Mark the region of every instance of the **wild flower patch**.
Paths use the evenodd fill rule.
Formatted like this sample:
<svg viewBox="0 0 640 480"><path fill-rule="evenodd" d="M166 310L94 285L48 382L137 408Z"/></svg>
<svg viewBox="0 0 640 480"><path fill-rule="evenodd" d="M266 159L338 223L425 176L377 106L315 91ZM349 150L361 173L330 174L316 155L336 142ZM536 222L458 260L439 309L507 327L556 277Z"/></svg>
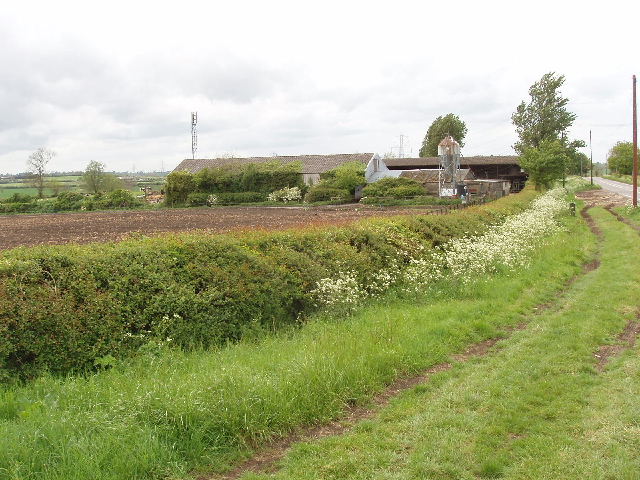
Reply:
<svg viewBox="0 0 640 480"><path fill-rule="evenodd" d="M630 201L625 204L625 211L626 215L631 215L637 212L638 211L638 207L633 205L634 204Z"/></svg>
<svg viewBox="0 0 640 480"><path fill-rule="evenodd" d="M561 189L556 189L548 192L534 201L530 208L519 214L508 217L505 222L492 228L484 235L477 237L469 237L448 241L443 247L444 264L450 275L468 282L473 276L481 274L494 273L504 268L511 272L527 265L529 260L529 254L543 243L545 238L557 231L559 227L555 219L556 215L566 209L566 203L560 198L566 193Z"/></svg>
<svg viewBox="0 0 640 480"><path fill-rule="evenodd" d="M346 274L342 272L335 278L323 278L312 293L319 304L329 308L338 305L354 308L367 297L378 296L392 286L400 286L406 293L417 293L426 285L446 278L456 282L469 283L485 275L497 273L502 270L513 271L528 265L530 254L544 243L545 238L558 231L559 227L556 216L567 208L563 198L566 193L565 189L554 189L534 200L529 208L520 213L506 217L504 222L491 228L483 235L470 235L449 240L439 248L425 250L426 254L406 260L408 251L418 255L424 249L414 246L410 249L400 247L397 251L398 260L389 261L389 267L378 272L370 278L358 280L353 272ZM390 241L397 241L392 234Z"/></svg>
<svg viewBox="0 0 640 480"><path fill-rule="evenodd" d="M339 309L348 313L356 308L363 300L366 296L365 291L358 281L355 272L351 271L340 272L335 278L325 278L318 280L316 288L312 291L312 295L316 298L316 307L325 307L326 311Z"/></svg>
<svg viewBox="0 0 640 480"><path fill-rule="evenodd" d="M283 202L285 203L295 201L300 201L302 198L302 193L299 187L285 187L279 190L273 192L268 195L267 200L273 202Z"/></svg>

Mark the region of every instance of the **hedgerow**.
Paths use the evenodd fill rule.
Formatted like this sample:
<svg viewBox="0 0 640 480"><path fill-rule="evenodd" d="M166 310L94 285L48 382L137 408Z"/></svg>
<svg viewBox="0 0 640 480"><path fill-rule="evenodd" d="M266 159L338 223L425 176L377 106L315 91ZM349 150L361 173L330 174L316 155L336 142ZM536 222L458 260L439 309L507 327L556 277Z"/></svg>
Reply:
<svg viewBox="0 0 640 480"><path fill-rule="evenodd" d="M15 213L53 213L71 211L85 211L115 209L131 209L143 207L147 205L142 199L138 198L130 191L122 189L117 189L107 193L100 192L95 194L87 195L78 192L66 191L54 197L39 199L26 195L14 194L11 198L0 203L0 213L10 214Z"/></svg>
<svg viewBox="0 0 640 480"><path fill-rule="evenodd" d="M45 370L61 374L83 371L105 363L104 358L124 359L151 342L164 342L183 349L204 348L297 324L313 311L325 307L333 292L329 279L341 279L344 285L352 285L357 297L377 295L393 284L396 270L409 269L435 247L444 245L453 238L480 234L513 214L524 210L536 196L535 192L526 190L490 204L442 216L408 216L370 220L342 227L322 227L274 232L256 232L216 235L199 232L152 236L131 236L120 243L48 246L10 250L0 253L0 379L29 378Z"/></svg>

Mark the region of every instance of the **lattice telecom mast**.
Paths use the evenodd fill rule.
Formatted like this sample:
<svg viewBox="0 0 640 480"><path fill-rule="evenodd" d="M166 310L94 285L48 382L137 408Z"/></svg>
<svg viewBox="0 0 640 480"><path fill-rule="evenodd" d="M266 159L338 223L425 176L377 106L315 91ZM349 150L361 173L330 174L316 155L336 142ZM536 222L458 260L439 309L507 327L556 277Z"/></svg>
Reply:
<svg viewBox="0 0 640 480"><path fill-rule="evenodd" d="M440 190L440 197L453 196L456 192L456 184L460 162L460 146L456 140L448 134L438 145L439 164L440 168L439 176Z"/></svg>
<svg viewBox="0 0 640 480"><path fill-rule="evenodd" d="M196 155L197 149L197 131L196 127L197 121L197 112L191 112L191 123L192 145L192 157L194 160Z"/></svg>

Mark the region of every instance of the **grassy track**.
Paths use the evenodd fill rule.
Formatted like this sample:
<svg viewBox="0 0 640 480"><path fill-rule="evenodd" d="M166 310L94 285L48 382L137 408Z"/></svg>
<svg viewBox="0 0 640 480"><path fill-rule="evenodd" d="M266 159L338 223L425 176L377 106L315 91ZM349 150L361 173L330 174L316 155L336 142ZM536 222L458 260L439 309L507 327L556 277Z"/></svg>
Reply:
<svg viewBox="0 0 640 480"><path fill-rule="evenodd" d="M430 381L403 394L375 419L360 423L351 434L311 444L302 444L293 449L274 478L317 479L464 479L491 478L518 479L640 479L640 349L636 347L611 360L600 374L596 368L598 346L615 342L616 335L635 317L640 300L639 234L600 208L590 211L603 234L599 247L600 267L577 279L552 303L527 316L527 327L499 343L492 353L433 376ZM247 474L246 479L266 478L266 475Z"/></svg>

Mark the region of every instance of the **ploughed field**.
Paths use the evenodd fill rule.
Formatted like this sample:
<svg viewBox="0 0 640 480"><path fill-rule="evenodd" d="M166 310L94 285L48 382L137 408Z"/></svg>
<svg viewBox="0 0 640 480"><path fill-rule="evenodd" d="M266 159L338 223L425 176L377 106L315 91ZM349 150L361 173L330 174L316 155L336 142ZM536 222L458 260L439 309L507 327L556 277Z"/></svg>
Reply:
<svg viewBox="0 0 640 480"><path fill-rule="evenodd" d="M414 207L410 208L366 206L356 204L349 205L318 207L226 207L129 211L110 211L28 215L0 215L0 250L24 246L31 246L47 244L84 243L118 241L132 233L150 235L159 232L177 232L201 230L213 233L224 233L246 229L280 230L295 227L334 224L343 224L374 216L389 216L437 211L440 207Z"/></svg>

